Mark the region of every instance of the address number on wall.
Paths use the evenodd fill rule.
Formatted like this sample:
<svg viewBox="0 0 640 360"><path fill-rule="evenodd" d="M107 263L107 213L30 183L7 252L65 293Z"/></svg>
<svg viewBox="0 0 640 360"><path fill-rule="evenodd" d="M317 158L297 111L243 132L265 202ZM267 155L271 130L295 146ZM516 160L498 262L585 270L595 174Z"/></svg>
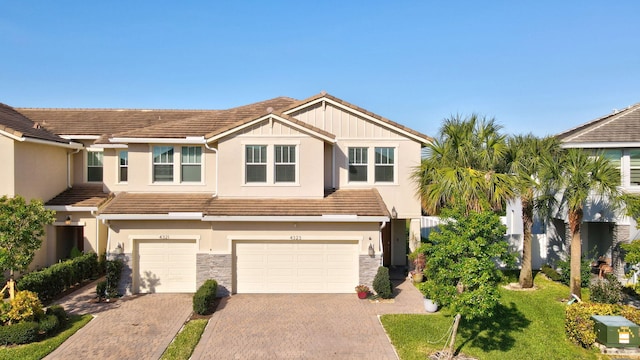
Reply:
<svg viewBox="0 0 640 360"><path fill-rule="evenodd" d="M159 235L159 239L170 239L170 235Z"/></svg>
<svg viewBox="0 0 640 360"><path fill-rule="evenodd" d="M290 240L302 240L302 236L298 235L291 235L290 238Z"/></svg>

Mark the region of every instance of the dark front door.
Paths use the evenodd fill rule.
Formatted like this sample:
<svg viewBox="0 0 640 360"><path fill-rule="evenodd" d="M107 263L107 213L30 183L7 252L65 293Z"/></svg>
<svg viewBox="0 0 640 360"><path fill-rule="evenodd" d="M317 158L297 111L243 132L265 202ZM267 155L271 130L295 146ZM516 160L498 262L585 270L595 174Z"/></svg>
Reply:
<svg viewBox="0 0 640 360"><path fill-rule="evenodd" d="M391 265L391 224L389 221L382 230L383 255L383 266L388 267Z"/></svg>

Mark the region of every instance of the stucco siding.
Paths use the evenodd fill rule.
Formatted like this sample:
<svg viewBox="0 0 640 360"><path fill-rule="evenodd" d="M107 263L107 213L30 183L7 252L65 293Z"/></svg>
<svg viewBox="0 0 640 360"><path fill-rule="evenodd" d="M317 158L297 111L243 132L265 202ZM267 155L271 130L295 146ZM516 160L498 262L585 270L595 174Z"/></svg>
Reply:
<svg viewBox="0 0 640 360"><path fill-rule="evenodd" d="M0 196L4 195L11 196L15 196L15 171L14 167L15 161L14 143L15 141L7 137L0 135L0 154L2 154L2 162L0 162Z"/></svg>
<svg viewBox="0 0 640 360"><path fill-rule="evenodd" d="M15 193L24 197L28 200L33 199L39 199L45 202L66 189L67 187L67 153L67 149L60 147L23 142L15 142Z"/></svg>

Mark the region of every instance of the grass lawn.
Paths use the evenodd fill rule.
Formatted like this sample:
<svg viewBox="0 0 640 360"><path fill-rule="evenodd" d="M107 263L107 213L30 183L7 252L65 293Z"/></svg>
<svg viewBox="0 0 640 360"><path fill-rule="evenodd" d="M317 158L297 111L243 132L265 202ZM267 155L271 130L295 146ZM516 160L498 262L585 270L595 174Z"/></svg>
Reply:
<svg viewBox="0 0 640 360"><path fill-rule="evenodd" d="M181 332L180 332L169 346L161 358L162 360L183 359L188 359L191 355L199 341L208 321L207 319L197 319L187 322Z"/></svg>
<svg viewBox="0 0 640 360"><path fill-rule="evenodd" d="M466 322L461 321L455 346L458 352L481 359L507 359L511 360L522 359L608 359L597 351L583 349L570 343L566 338L564 331L564 316L565 302L559 300L568 298L568 287L551 281L538 274L535 279L535 284L538 289L533 291L516 291L501 289L501 305L496 315L491 320ZM382 315L381 321L399 355L402 360L423 359L428 355L443 348L446 339L441 339L453 322L453 315L442 312L434 314Z"/></svg>
<svg viewBox="0 0 640 360"><path fill-rule="evenodd" d="M91 315L71 315L68 323L64 330L59 333L55 336L42 341L29 344L8 347L0 346L0 360L8 360L23 359L27 360L34 359L41 359L53 351L72 335L89 322L94 317Z"/></svg>

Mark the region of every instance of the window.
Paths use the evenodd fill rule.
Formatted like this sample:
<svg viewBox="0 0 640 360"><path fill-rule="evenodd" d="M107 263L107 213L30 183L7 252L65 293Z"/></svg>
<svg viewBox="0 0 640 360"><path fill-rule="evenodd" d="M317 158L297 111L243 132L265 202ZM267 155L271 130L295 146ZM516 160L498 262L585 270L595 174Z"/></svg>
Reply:
<svg viewBox="0 0 640 360"><path fill-rule="evenodd" d="M127 182L128 180L128 151L120 151L119 154L119 182Z"/></svg>
<svg viewBox="0 0 640 360"><path fill-rule="evenodd" d="M153 182L173 182L173 159L174 151L173 147L169 146L153 146Z"/></svg>
<svg viewBox="0 0 640 360"><path fill-rule="evenodd" d="M630 167L630 184L635 186L640 185L640 149L629 149Z"/></svg>
<svg viewBox="0 0 640 360"><path fill-rule="evenodd" d="M386 147L375 147L375 182L394 182L394 148Z"/></svg>
<svg viewBox="0 0 640 360"><path fill-rule="evenodd" d="M368 158L367 154L368 148L364 147L355 147L351 148L348 148L349 166L349 181L358 182L367 182L367 168Z"/></svg>
<svg viewBox="0 0 640 360"><path fill-rule="evenodd" d="M296 149L294 145L275 145L275 182L295 182L295 165L296 161L295 156L295 151Z"/></svg>
<svg viewBox="0 0 640 360"><path fill-rule="evenodd" d="M266 145L247 145L245 149L245 162L246 166L245 173L247 183L266 182L267 158L266 149Z"/></svg>
<svg viewBox="0 0 640 360"><path fill-rule="evenodd" d="M95 152L91 151L87 153L87 182L103 182L103 152Z"/></svg>
<svg viewBox="0 0 640 360"><path fill-rule="evenodd" d="M202 155L202 148L193 146L183 146L181 150L181 182L201 182Z"/></svg>

